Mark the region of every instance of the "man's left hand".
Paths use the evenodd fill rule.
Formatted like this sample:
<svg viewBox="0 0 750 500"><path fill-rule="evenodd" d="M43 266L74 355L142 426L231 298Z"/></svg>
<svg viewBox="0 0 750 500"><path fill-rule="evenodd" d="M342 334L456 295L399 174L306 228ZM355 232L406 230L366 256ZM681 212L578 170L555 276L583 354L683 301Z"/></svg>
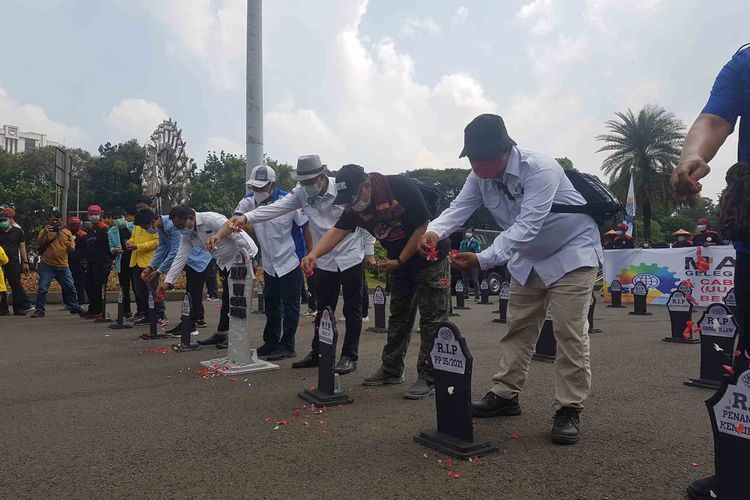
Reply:
<svg viewBox="0 0 750 500"><path fill-rule="evenodd" d="M398 261L392 259L381 262L377 264L379 270L385 272L389 272L394 271L400 267Z"/></svg>
<svg viewBox="0 0 750 500"><path fill-rule="evenodd" d="M458 270L463 270L468 269L475 268L479 267L479 262L477 257L475 253L469 252L460 252L455 254L451 254L448 256L451 266Z"/></svg>
<svg viewBox="0 0 750 500"><path fill-rule="evenodd" d="M366 255L364 259L364 263L365 267L371 268L376 266L376 261L374 256L372 255Z"/></svg>

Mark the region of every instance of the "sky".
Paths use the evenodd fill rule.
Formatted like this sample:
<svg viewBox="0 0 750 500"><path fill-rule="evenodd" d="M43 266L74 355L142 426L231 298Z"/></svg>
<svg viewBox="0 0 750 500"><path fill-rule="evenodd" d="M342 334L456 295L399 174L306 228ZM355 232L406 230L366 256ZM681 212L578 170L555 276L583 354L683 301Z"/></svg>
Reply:
<svg viewBox="0 0 750 500"><path fill-rule="evenodd" d="M741 44L749 42L747 0L629 0L411 0L265 0L263 10L264 146L268 156L293 164L299 155L318 154L332 169L346 163L359 163L369 171L393 173L420 168L469 167L467 159L459 159L465 125L476 115L487 112L503 115L510 134L520 146L570 158L578 169L597 174L604 156L596 139L616 112L657 103L690 125L704 105L715 76ZM201 166L209 150L245 154L245 117L246 0L3 0L1 26L5 43L0 71L0 123L47 134L51 139L95 152L100 144L137 138L142 144L162 119L172 117L183 130L189 155ZM711 165L720 173L736 160L736 136L731 137ZM715 196L723 187L723 175L714 172L704 183L704 194Z"/></svg>

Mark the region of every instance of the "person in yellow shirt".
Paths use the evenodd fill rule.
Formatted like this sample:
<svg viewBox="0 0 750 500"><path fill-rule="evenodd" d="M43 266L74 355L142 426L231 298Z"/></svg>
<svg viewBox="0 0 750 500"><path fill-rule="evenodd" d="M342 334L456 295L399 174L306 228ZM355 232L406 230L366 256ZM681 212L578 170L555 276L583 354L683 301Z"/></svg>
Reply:
<svg viewBox="0 0 750 500"><path fill-rule="evenodd" d="M1 245L0 247L0 316L4 316L10 314L8 307L7 296L7 290L3 271L2 266L8 263L9 259Z"/></svg>
<svg viewBox="0 0 750 500"><path fill-rule="evenodd" d="M74 282L68 264L68 252L75 250L75 240L71 232L63 227L61 213L53 212L50 216L48 225L39 232L37 239L38 247L41 260L37 270L39 277L35 311L30 317L36 318L45 316L45 308L49 286L54 278L60 285L67 305L71 314L79 314L81 311Z"/></svg>
<svg viewBox="0 0 750 500"><path fill-rule="evenodd" d="M126 249L131 252L130 261L131 273L134 278L133 282L136 299L137 310L133 320L135 325L148 325L147 313L148 309L148 285L140 279L142 271L149 265L158 245L159 237L157 232L151 233L138 226L134 226L130 239L125 242ZM155 303L155 312L161 326L167 326L165 314L164 301ZM152 200L143 196L136 204L136 209L150 208Z"/></svg>

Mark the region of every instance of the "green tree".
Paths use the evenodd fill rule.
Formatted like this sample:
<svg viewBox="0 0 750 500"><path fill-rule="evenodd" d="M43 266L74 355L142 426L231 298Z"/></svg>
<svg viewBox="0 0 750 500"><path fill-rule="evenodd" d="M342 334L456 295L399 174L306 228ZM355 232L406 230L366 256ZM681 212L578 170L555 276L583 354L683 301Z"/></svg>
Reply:
<svg viewBox="0 0 750 500"><path fill-rule="evenodd" d="M281 189L287 191L291 191L295 186L297 182L294 178L293 175L295 168L294 166L273 159L266 155L265 158L266 164L272 168L276 175L276 186Z"/></svg>
<svg viewBox="0 0 750 500"><path fill-rule="evenodd" d="M671 209L675 204L670 183L670 177L674 166L678 162L685 129L685 124L673 114L656 105L647 105L636 114L629 109L625 112L615 113L617 119L605 122L609 133L597 136L597 140L606 144L596 152L610 152L602 165L602 169L610 178L610 185L614 192L625 199L631 174L634 176L637 214L643 214L643 236L645 240L652 240L652 213L654 208Z"/></svg>
<svg viewBox="0 0 750 500"><path fill-rule="evenodd" d="M717 224L718 220L718 214L719 210L718 205L711 199L706 197L702 197L697 205L683 204L678 207L676 211L676 215L682 216L691 221L694 226L699 218L706 217L713 224Z"/></svg>
<svg viewBox="0 0 750 500"><path fill-rule="evenodd" d="M16 212L16 220L27 233L27 238L31 239L36 232L46 221L55 201L55 188L53 175L54 163L54 148L44 148L17 154L10 154L0 149L0 207L13 207Z"/></svg>
<svg viewBox="0 0 750 500"><path fill-rule="evenodd" d="M574 166L573 161L566 157L561 157L559 158L555 158L556 160L561 166L564 170L574 171L578 171L577 170Z"/></svg>
<svg viewBox="0 0 750 500"><path fill-rule="evenodd" d="M141 185L145 155L144 148L135 139L115 145L108 142L98 148L99 156L82 172L85 186L85 190L82 194L81 203L82 208L92 204L100 205L106 212L117 206L122 207L131 212L135 210L135 201L142 193Z"/></svg>
<svg viewBox="0 0 750 500"><path fill-rule="evenodd" d="M239 201L245 194L246 185L245 172L246 163L243 156L226 153L222 151L218 155L214 152L209 153L203 169L199 170L195 167L191 175L191 184L189 192L190 198L189 202L192 208L198 211L211 211L226 215L232 214Z"/></svg>

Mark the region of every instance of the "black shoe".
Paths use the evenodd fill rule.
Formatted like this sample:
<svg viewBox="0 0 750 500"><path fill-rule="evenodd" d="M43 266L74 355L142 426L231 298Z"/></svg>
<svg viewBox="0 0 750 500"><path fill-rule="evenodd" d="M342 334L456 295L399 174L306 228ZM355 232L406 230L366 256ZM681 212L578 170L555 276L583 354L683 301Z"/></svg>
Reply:
<svg viewBox="0 0 750 500"><path fill-rule="evenodd" d="M83 311L83 310L79 308L80 309L70 310L69 309L69 314L74 315L80 315Z"/></svg>
<svg viewBox="0 0 750 500"><path fill-rule="evenodd" d="M131 312L127 312L123 314L123 317L126 319L128 319L132 317L133 316Z"/></svg>
<svg viewBox="0 0 750 500"><path fill-rule="evenodd" d="M283 349L278 349L272 352L266 356L266 359L270 361L275 361L279 360L292 358L296 357L296 353L294 351L290 351L282 348Z"/></svg>
<svg viewBox="0 0 750 500"><path fill-rule="evenodd" d="M37 309L32 313L30 317L33 318L45 317L45 311Z"/></svg>
<svg viewBox="0 0 750 500"><path fill-rule="evenodd" d="M357 367L357 362L352 360L347 356L342 355L338 363L334 368L334 372L340 375L347 374L353 372Z"/></svg>
<svg viewBox="0 0 750 500"><path fill-rule="evenodd" d="M692 500L710 500L717 497L716 492L718 488L717 479L715 475L697 480L690 484L687 489L687 495Z"/></svg>
<svg viewBox="0 0 750 500"><path fill-rule="evenodd" d="M26 316L26 313L22 311L14 311L13 315L16 316Z"/></svg>
<svg viewBox="0 0 750 500"><path fill-rule="evenodd" d="M474 417L482 418L502 416L513 416L520 415L521 410L517 395L510 399L502 398L490 390L482 399L471 403L472 415Z"/></svg>
<svg viewBox="0 0 750 500"><path fill-rule="evenodd" d="M165 331L165 333L170 334L177 334L181 332L181 327L182 323L180 321L176 326L169 330Z"/></svg>
<svg viewBox="0 0 750 500"><path fill-rule="evenodd" d="M211 345L225 343L227 342L227 334L221 334L217 332L209 338L205 340L197 340L198 344L203 345Z"/></svg>
<svg viewBox="0 0 750 500"><path fill-rule="evenodd" d="M10 311L5 310L7 311L0 311L0 316L5 316L10 315Z"/></svg>
<svg viewBox="0 0 750 500"><path fill-rule="evenodd" d="M216 349L223 350L229 349L228 348L228 342L226 339L224 342L218 343L216 345ZM199 342L200 344L200 341Z"/></svg>
<svg viewBox="0 0 750 500"><path fill-rule="evenodd" d="M277 350L268 344L263 343L263 345L256 349L256 354L257 352L258 357L262 357L264 358L271 354L273 352Z"/></svg>
<svg viewBox="0 0 750 500"><path fill-rule="evenodd" d="M133 324L137 326L145 325L149 325L150 323L150 319L146 316L139 318L134 321Z"/></svg>
<svg viewBox="0 0 750 500"><path fill-rule="evenodd" d="M395 385L403 383L404 379L403 373L397 376L390 373L386 372L382 366L371 376L363 379L363 385L369 386L388 385Z"/></svg>
<svg viewBox="0 0 750 500"><path fill-rule="evenodd" d="M195 323L194 322L196 328L205 328L208 326L204 320L196 320Z"/></svg>
<svg viewBox="0 0 750 500"><path fill-rule="evenodd" d="M319 360L318 353L310 351L306 357L301 360L297 362L292 363L292 368L304 368L315 367L319 365Z"/></svg>
<svg viewBox="0 0 750 500"><path fill-rule="evenodd" d="M557 444L573 444L579 441L580 434L579 425L580 427L579 413L575 408L569 407L561 407L555 414L553 418L553 426L551 432L551 441Z"/></svg>

